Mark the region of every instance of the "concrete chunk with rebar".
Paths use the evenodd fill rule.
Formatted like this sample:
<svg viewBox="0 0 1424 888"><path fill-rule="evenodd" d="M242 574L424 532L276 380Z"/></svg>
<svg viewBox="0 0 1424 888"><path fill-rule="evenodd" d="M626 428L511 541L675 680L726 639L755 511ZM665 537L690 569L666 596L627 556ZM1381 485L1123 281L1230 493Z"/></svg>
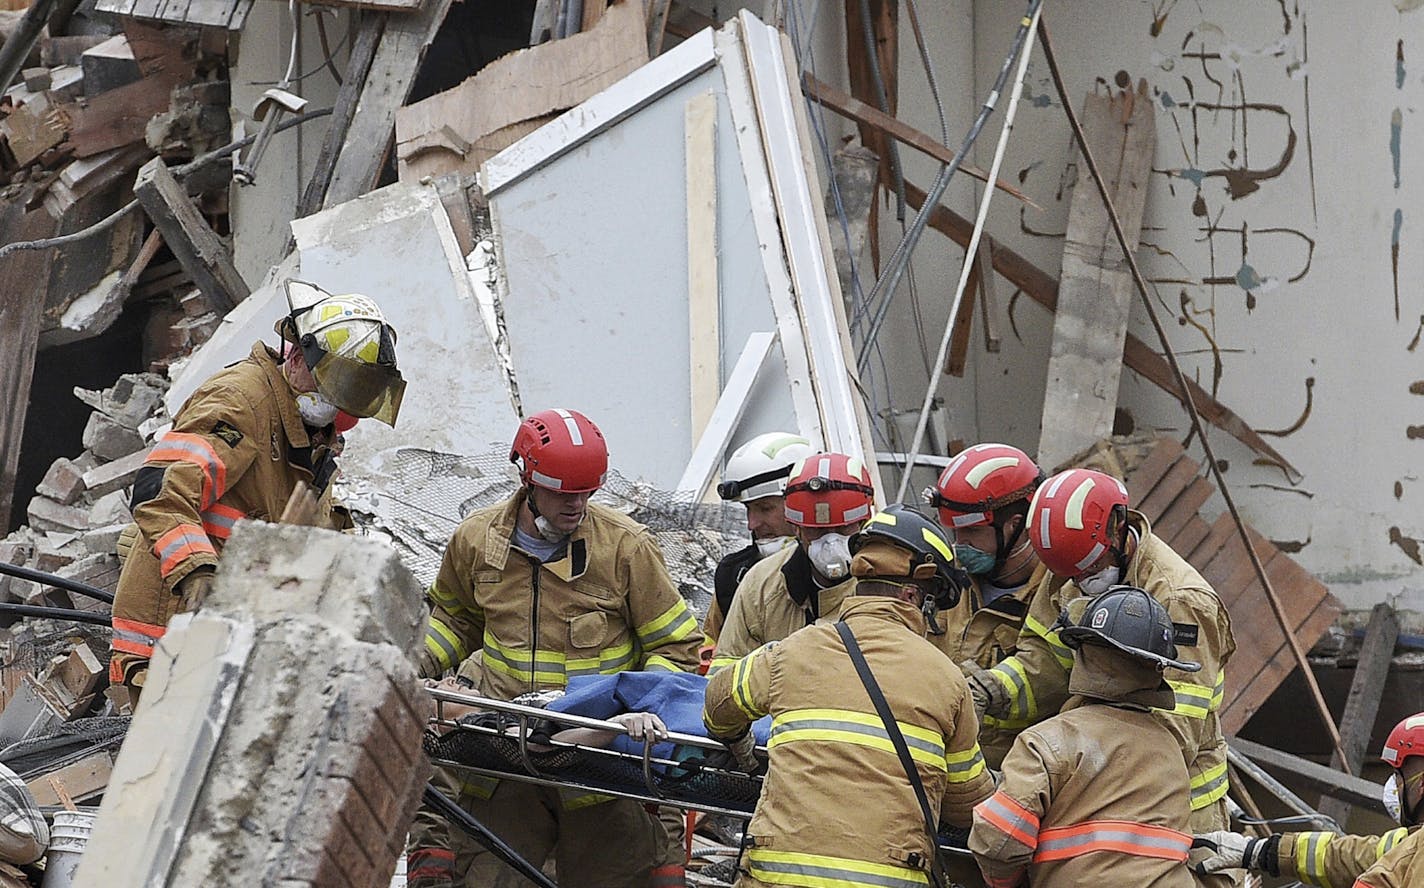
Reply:
<svg viewBox="0 0 1424 888"><path fill-rule="evenodd" d="M137 713L117 762L75 884L81 888L128 886L387 886L430 769L419 746L429 704L408 656L422 640L424 614L419 586L390 548L378 542L310 528L241 522L224 551L213 596L198 613L175 617L157 649Z"/></svg>

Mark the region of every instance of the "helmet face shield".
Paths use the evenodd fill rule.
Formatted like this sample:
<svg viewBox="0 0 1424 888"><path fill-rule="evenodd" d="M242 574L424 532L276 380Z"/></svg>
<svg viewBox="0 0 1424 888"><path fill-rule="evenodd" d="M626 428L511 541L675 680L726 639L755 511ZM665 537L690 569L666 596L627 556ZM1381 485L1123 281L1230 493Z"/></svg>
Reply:
<svg viewBox="0 0 1424 888"><path fill-rule="evenodd" d="M303 337L302 351L321 394L346 413L359 418L374 418L391 426L395 425L406 385L398 369L384 364L370 364L350 359L322 349L309 337Z"/></svg>

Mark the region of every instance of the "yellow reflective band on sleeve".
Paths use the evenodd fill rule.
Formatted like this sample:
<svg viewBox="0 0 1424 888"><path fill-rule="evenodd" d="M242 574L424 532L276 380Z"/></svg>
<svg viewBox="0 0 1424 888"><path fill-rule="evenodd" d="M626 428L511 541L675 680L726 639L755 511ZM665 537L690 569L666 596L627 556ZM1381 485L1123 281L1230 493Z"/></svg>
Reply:
<svg viewBox="0 0 1424 888"><path fill-rule="evenodd" d="M467 655L468 651L458 634L438 620L432 618L428 621L425 639L425 645L427 649L445 669L455 668Z"/></svg>
<svg viewBox="0 0 1424 888"><path fill-rule="evenodd" d="M1190 808L1195 811L1207 807L1226 795L1228 788L1227 762L1223 762L1192 777L1190 781Z"/></svg>
<svg viewBox="0 0 1424 888"><path fill-rule="evenodd" d="M947 769L947 781L952 784L970 782L983 774L987 766L979 746L976 742L969 750L956 752L952 751L946 753L945 758Z"/></svg>
<svg viewBox="0 0 1424 888"><path fill-rule="evenodd" d="M453 616L458 616L470 610L461 603L456 593L444 590L437 579L427 590L427 597L438 606Z"/></svg>
<svg viewBox="0 0 1424 888"><path fill-rule="evenodd" d="M740 658L728 655L720 656L715 654L709 666L708 673L709 676L722 669L732 666L738 662Z"/></svg>
<svg viewBox="0 0 1424 888"><path fill-rule="evenodd" d="M614 800L615 797L601 794L585 794L574 796L567 796L562 799L562 806L564 810L571 811L589 807Z"/></svg>
<svg viewBox="0 0 1424 888"><path fill-rule="evenodd" d="M1377 856L1382 857L1391 850L1402 840L1406 837L1409 831L1408 828L1401 827L1390 831L1384 834L1380 839L1377 845Z"/></svg>
<svg viewBox="0 0 1424 888"><path fill-rule="evenodd" d="M1327 832L1305 832L1297 834L1295 847L1296 875L1303 882L1323 888L1334 888L1326 873L1326 863L1327 849L1335 834Z"/></svg>
<svg viewBox="0 0 1424 888"><path fill-rule="evenodd" d="M1028 681L1026 672L1016 657L1009 657L987 671L1005 686L1009 702L1010 718L1031 723L1036 720L1038 714L1032 688Z"/></svg>
<svg viewBox="0 0 1424 888"><path fill-rule="evenodd" d="M1210 708L1213 712L1219 710L1224 699L1224 670L1219 670L1214 685Z"/></svg>
<svg viewBox="0 0 1424 888"><path fill-rule="evenodd" d="M471 774L461 785L460 791L462 795L488 800L492 797L499 784L499 779L477 774Z"/></svg>
<svg viewBox="0 0 1424 888"><path fill-rule="evenodd" d="M1073 663L1073 651L1061 642L1060 632L1050 629L1030 614L1025 616L1024 627L1045 641L1054 657L1065 671L1071 670Z"/></svg>
<svg viewBox="0 0 1424 888"><path fill-rule="evenodd" d="M750 667L754 658L759 655L761 648L739 660L735 661L732 686L732 696L733 700L740 710L750 719L754 721L766 714L754 703L750 686Z"/></svg>
<svg viewBox="0 0 1424 888"><path fill-rule="evenodd" d="M698 630L696 619L684 600L680 599L662 614L650 621L636 628L635 632L643 648L649 650L671 643L677 642L693 636Z"/></svg>
<svg viewBox="0 0 1424 888"><path fill-rule="evenodd" d="M1205 719L1213 709L1212 705L1215 692L1212 688L1192 683L1168 680L1167 683L1174 693L1176 702L1172 713L1190 718Z"/></svg>
<svg viewBox="0 0 1424 888"><path fill-rule="evenodd" d="M779 714L774 717L767 749L793 742L812 741L855 744L896 754L895 747L879 715L841 709L802 709ZM977 746L966 753L953 753L955 759L952 770L939 733L896 720L912 758L920 763L937 770L950 770L950 779L956 782L971 779L974 773L982 772L984 765ZM956 778L956 773L969 775Z"/></svg>
<svg viewBox="0 0 1424 888"><path fill-rule="evenodd" d="M995 730L1017 732L1033 725L1033 721L1026 719L1002 719L986 715L980 721L982 728Z"/></svg>
<svg viewBox="0 0 1424 888"><path fill-rule="evenodd" d="M648 656L644 663L644 671L660 671L679 672L684 671L678 664L660 655L654 654Z"/></svg>
<svg viewBox="0 0 1424 888"><path fill-rule="evenodd" d="M928 876L923 870L874 862L787 851L775 851L768 848L752 847L747 852L749 874L755 879L766 884L796 886L804 888L917 888L928 884Z"/></svg>

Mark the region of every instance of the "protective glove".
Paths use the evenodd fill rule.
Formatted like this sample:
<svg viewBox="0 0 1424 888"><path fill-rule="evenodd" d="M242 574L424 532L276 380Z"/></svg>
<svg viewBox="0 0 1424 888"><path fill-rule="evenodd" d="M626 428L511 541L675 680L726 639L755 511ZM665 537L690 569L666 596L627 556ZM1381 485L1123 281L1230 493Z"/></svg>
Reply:
<svg viewBox="0 0 1424 888"><path fill-rule="evenodd" d="M409 851L407 857L407 888L456 888L460 880L455 871L455 858L453 853L444 848L417 848Z"/></svg>
<svg viewBox="0 0 1424 888"><path fill-rule="evenodd" d="M180 596L179 612L186 613L196 611L201 607L213 588L215 569L207 567L200 567L193 570L177 583L174 592Z"/></svg>
<svg viewBox="0 0 1424 888"><path fill-rule="evenodd" d="M959 666L965 677L974 704L976 719L982 723L986 714L1002 717L1007 714L1009 701L1006 689L1000 681L972 660L965 659Z"/></svg>
<svg viewBox="0 0 1424 888"><path fill-rule="evenodd" d="M1238 868L1269 873L1274 876L1279 876L1277 851L1280 839L1279 833L1263 839L1228 831L1214 831L1195 836L1191 847L1196 850L1205 849L1208 853L1204 855L1191 855L1190 865L1199 876Z"/></svg>
<svg viewBox="0 0 1424 888"><path fill-rule="evenodd" d="M665 740L669 733L665 724L656 714L649 712L634 712L621 714L611 717L609 721L622 725L627 729L628 736L635 740L649 740L655 743Z"/></svg>
<svg viewBox="0 0 1424 888"><path fill-rule="evenodd" d="M761 772L762 768L761 761L754 755L755 745L755 735L749 730L734 740L721 740L731 753L734 761L739 769L748 774L756 774Z"/></svg>

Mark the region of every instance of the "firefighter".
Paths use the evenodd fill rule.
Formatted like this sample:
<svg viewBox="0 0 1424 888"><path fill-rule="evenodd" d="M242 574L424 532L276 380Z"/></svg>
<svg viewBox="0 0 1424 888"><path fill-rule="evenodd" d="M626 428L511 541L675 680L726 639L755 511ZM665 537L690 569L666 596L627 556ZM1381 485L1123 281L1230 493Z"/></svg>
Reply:
<svg viewBox="0 0 1424 888"><path fill-rule="evenodd" d="M198 387L177 412L171 429L156 443L136 476L132 498L133 525L126 531L127 549L115 595L110 680L138 691L144 684L150 658L172 615L197 609L210 590L219 556L237 519L278 520L293 493L304 484L322 495L334 474L340 441L335 425L338 411L395 424L405 384L396 365L395 332L372 299L359 295L332 295L311 284L291 280L285 288L290 312L275 325L287 345L285 356L258 341L247 358L219 372ZM330 518L329 498L323 497L324 513Z"/></svg>
<svg viewBox="0 0 1424 888"><path fill-rule="evenodd" d="M1162 753L1176 745L1172 734L1150 713L1153 708L1171 707L1176 694L1164 678L1164 669L1192 672L1200 666L1177 659L1173 623L1165 608L1141 589L1118 585L1090 603L1078 624L1061 630L1061 641L1074 651L1069 700L1061 713L1022 731L1005 759L1001 783L992 797L976 808L969 843L990 888L1121 885L1191 888L1194 879L1185 865L1190 845L1187 767L1180 758Z"/></svg>
<svg viewBox="0 0 1424 888"><path fill-rule="evenodd" d="M853 539L851 571L859 580L837 623L822 622L760 648L709 679L703 718L710 734L726 741L739 761L748 764L752 746L751 721L770 713L769 769L750 829L746 865L737 886L769 886L924 886L935 853L925 821L940 818L954 826L968 825L973 806L992 792L994 784L977 745L972 703L959 668L923 638L936 607L950 607L961 592L962 573L953 568L952 549L936 524L906 506L895 505L873 517ZM925 798L920 798L839 632L847 626L901 734Z"/></svg>
<svg viewBox="0 0 1424 888"><path fill-rule="evenodd" d="M1400 827L1378 836L1343 836L1324 831L1276 834L1262 839L1222 830L1197 836L1192 847L1208 849L1210 855L1194 863L1195 870L1208 873L1240 868L1298 880L1314 886L1355 886L1359 888L1396 888L1424 884L1424 840L1419 826L1424 822L1424 712L1404 718L1387 737L1381 756L1394 770L1383 791L1383 804Z"/></svg>
<svg viewBox="0 0 1424 888"><path fill-rule="evenodd" d="M815 451L807 439L786 432L771 432L754 437L735 450L729 458L723 480L716 489L721 500L743 504L747 513L747 526L753 541L745 548L728 554L719 561L714 576L714 596L702 625L706 644L714 647L738 586L750 568L760 560L795 545L795 528L787 520L784 507L786 481L794 464Z"/></svg>
<svg viewBox="0 0 1424 888"><path fill-rule="evenodd" d="M485 696L506 701L521 694L565 687L568 676L638 670L694 671L697 667L697 622L667 571L663 557L648 529L616 511L588 500L603 483L609 460L604 438L593 422L577 411L556 409L534 413L519 425L509 457L520 466L521 489L504 502L471 513L454 532L428 596L432 605L419 672L432 679L460 665L460 680ZM459 803L537 867L553 855L561 884L573 888L637 888L682 882L682 856L668 860L666 833L638 802L476 777L460 781L446 775L445 784L457 783ZM527 884L485 851L427 811L420 812L407 862L412 886Z"/></svg>
<svg viewBox="0 0 1424 888"><path fill-rule="evenodd" d="M957 662L966 675L977 675L984 681L983 672L1017 651L1019 636L1036 589L1045 582L1048 574L1024 533L1029 501L1045 475L1023 451L1007 445L988 443L967 448L948 463L934 487L925 490L926 500L936 508L940 522L954 543L956 564L972 575L973 582L955 608L941 612L939 634L932 628L929 639ZM991 767L998 767L1013 741L1016 732L1029 724L1028 720L1002 719L986 715L981 720L980 745Z"/></svg>
<svg viewBox="0 0 1424 888"><path fill-rule="evenodd" d="M802 459L793 467L786 486L784 508L787 521L793 526L797 544L760 561L748 571L731 603L711 664L712 672L728 666L766 642L782 639L823 617L833 617L856 582L850 574L849 538L859 531L872 512L874 492L868 470L860 460L838 453L820 453Z"/></svg>
<svg viewBox="0 0 1424 888"><path fill-rule="evenodd" d="M1068 697L1073 658L1057 628L1060 613L1066 612L1069 626L1087 601L1119 582L1142 588L1167 610L1175 627L1174 643L1202 668L1188 673L1169 667L1165 678L1175 694L1175 705L1154 709L1154 713L1176 739L1190 772L1191 829L1195 834L1228 828L1226 747L1218 716L1223 690L1224 668L1234 649L1229 618L1216 593L1194 568L1152 533L1144 515L1129 509L1126 488L1116 479L1094 470L1072 469L1048 478L1037 490L1031 503L1026 531L1042 562L1054 577L1035 597L1016 653L981 676L968 676L972 694L990 716L1037 721L1056 713ZM1225 885L1234 883L1228 876L1200 876L1204 884Z"/></svg>

